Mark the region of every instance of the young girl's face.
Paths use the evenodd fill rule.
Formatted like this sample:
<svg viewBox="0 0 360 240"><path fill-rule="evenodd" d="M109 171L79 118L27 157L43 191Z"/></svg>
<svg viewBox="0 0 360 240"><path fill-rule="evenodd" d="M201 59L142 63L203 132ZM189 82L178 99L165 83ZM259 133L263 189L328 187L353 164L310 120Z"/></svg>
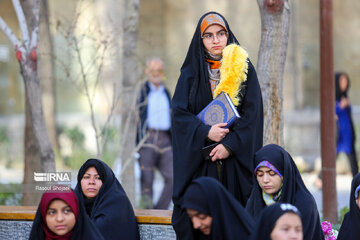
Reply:
<svg viewBox="0 0 360 240"><path fill-rule="evenodd" d="M225 29L221 26L216 24L209 26L205 31L202 36L204 46L211 54L218 55L222 55L222 50L226 47L228 38L228 34Z"/></svg>
<svg viewBox="0 0 360 240"><path fill-rule="evenodd" d="M276 221L274 228L270 234L271 240L301 240L303 239L303 235L302 224L300 217L296 214L291 212L288 212L284 214Z"/></svg>
<svg viewBox="0 0 360 240"><path fill-rule="evenodd" d="M76 219L74 214L70 206L64 201L59 199L55 199L49 204L46 215L46 222L48 227L51 231L57 235L61 236L66 234L71 231L74 227L76 223Z"/></svg>
<svg viewBox="0 0 360 240"><path fill-rule="evenodd" d="M341 75L339 79L339 85L340 89L342 92L346 91L346 90L348 87L348 80L346 76L347 75Z"/></svg>
<svg viewBox="0 0 360 240"><path fill-rule="evenodd" d="M191 209L187 209L187 213L193 224L193 228L195 229L199 229L204 235L210 235L211 231L212 217L207 215Z"/></svg>
<svg viewBox="0 0 360 240"><path fill-rule="evenodd" d="M263 191L268 194L274 194L278 192L280 190L282 182L282 178L275 172L269 168L267 167L262 166L257 169L256 174L257 179L258 183Z"/></svg>
<svg viewBox="0 0 360 240"><path fill-rule="evenodd" d="M102 181L95 167L89 167L86 171L81 180L81 188L83 192L84 195L89 199L95 198L97 195L102 185Z"/></svg>

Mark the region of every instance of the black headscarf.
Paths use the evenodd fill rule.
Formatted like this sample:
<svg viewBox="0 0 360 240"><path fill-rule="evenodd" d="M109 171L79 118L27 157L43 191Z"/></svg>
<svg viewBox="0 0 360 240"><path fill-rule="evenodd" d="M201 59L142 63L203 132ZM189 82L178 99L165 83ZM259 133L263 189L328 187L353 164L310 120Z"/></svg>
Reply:
<svg viewBox="0 0 360 240"><path fill-rule="evenodd" d="M350 206L350 210L349 212L345 214L343 222L340 229L339 234L337 238L338 240L359 239L360 239L360 210L356 202L355 196L355 192L356 188L360 185L360 173L357 173L354 177L352 181L349 204Z"/></svg>
<svg viewBox="0 0 360 240"><path fill-rule="evenodd" d="M315 200L304 184L300 174L290 154L281 147L274 144L269 144L256 152L254 163L256 167L261 161L267 161L273 165L283 176L281 195L278 202L283 203L289 203L297 207L301 213L304 232L304 239L315 240L324 239L321 227L319 214ZM262 190L259 184L254 184L252 192L247 204L246 209L254 216L258 216L262 209L266 207L262 194Z"/></svg>
<svg viewBox="0 0 360 240"><path fill-rule="evenodd" d="M100 160L96 159L88 159L80 169L78 175L78 182L75 189L75 193L79 199L80 204L86 206L90 217L102 234L105 239L115 239L132 240L139 239L139 235L135 215L131 204L125 192L109 166ZM81 180L87 169L92 166L95 167L102 181L102 185L97 195L93 201L88 201L84 195L81 188Z"/></svg>
<svg viewBox="0 0 360 240"><path fill-rule="evenodd" d="M210 216L213 218L211 226L211 232L210 239L215 240L221 240L225 239L229 240L234 239L248 239L254 227L253 219L249 213L244 208L218 181L213 178L207 177L200 177L192 182L192 183L187 189L184 198L183 208L186 212L187 208L195 210L199 212Z"/></svg>
<svg viewBox="0 0 360 240"><path fill-rule="evenodd" d="M181 208L183 196L186 188L194 179L200 176L210 176L218 179L217 163L203 159L201 149L208 144L206 138L211 127L202 123L196 116L213 99L209 81L208 70L200 30L200 26L204 17L209 14L217 14L223 18L228 32L228 43L238 43L225 18L216 12L209 12L202 16L199 21L193 37L186 57L181 69L181 73L172 100L172 139L174 159L174 185L173 196L174 208L172 222L175 230L180 238L188 239L185 234L191 228L191 224L186 213ZM262 147L263 129L263 107L260 87L254 67L249 60L247 78L239 97L241 101L237 108L242 118L233 124L229 132L221 142L225 146L232 151L231 157L223 160L221 177L220 181L231 194L241 203L245 205L251 190L253 179L253 163L252 158L254 153Z"/></svg>
<svg viewBox="0 0 360 240"><path fill-rule="evenodd" d="M255 230L251 236L251 240L271 240L271 239L270 235L274 228L278 219L284 214L289 212L294 213L301 217L301 215L297 208L290 204L285 204L275 203L263 209L259 218L256 224Z"/></svg>
<svg viewBox="0 0 360 240"><path fill-rule="evenodd" d="M90 219L86 213L84 207L79 204L78 199L72 190L69 192L56 192L44 193L43 195L35 216L29 238L29 240L43 240L51 238L52 239L59 239L90 240L102 240L103 238L101 234L94 224ZM72 209L76 217L76 223L72 231L72 234L66 234L66 236L58 236L50 231L44 219L46 219L45 214L46 216L47 209L52 200L57 199L65 201ZM72 235L70 238L67 238L68 235ZM73 204L75 200L77 204ZM73 201L69 202L69 199ZM48 238L45 236L48 235Z"/></svg>
<svg viewBox="0 0 360 240"><path fill-rule="evenodd" d="M348 98L347 97L347 93L350 86L350 81L349 77L346 73L342 72L337 72L335 75L335 92L336 100L339 101L340 101L342 97ZM341 76L345 76L347 79L348 83L347 87L345 91L342 91L340 88L340 78Z"/></svg>

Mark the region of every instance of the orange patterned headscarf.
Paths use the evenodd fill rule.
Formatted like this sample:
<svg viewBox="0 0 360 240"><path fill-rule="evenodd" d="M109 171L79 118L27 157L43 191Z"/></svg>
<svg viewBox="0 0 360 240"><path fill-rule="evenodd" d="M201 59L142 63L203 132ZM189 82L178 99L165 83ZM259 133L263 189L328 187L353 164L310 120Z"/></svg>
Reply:
<svg viewBox="0 0 360 240"><path fill-rule="evenodd" d="M221 26L227 31L227 29L225 23L223 19L220 15L213 13L210 14L204 17L202 21L200 26L201 34L201 36L204 32L210 25L217 24Z"/></svg>

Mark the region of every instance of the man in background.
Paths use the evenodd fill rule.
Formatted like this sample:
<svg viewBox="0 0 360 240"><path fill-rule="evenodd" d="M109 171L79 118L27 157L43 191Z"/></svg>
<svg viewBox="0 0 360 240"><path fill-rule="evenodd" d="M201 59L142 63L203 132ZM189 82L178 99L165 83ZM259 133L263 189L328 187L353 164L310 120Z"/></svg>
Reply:
<svg viewBox="0 0 360 240"><path fill-rule="evenodd" d="M141 170L141 200L140 204L145 208L168 209L171 200L173 188L173 160L171 142L171 135L170 130L171 126L170 107L171 98L169 92L163 84L164 76L164 64L162 60L158 58L153 58L147 61L145 72L147 80L141 88L139 103L139 116L140 120L138 125L137 134L137 143L146 138L144 143L139 150L140 155L139 162ZM159 200L155 205L152 203L153 195L153 191L154 169L157 168L164 179L164 186Z"/></svg>

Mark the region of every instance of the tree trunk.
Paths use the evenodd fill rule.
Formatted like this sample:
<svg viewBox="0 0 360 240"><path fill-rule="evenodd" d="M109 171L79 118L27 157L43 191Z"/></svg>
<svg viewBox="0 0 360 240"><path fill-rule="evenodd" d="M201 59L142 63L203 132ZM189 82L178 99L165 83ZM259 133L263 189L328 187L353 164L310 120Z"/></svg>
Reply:
<svg viewBox="0 0 360 240"><path fill-rule="evenodd" d="M39 149L34 132L32 126L30 115L30 107L28 102L25 102L25 110L26 114L25 121L25 136L24 145L25 147L24 152L25 150L24 177L23 182L25 191L23 191L22 205L32 206L36 205L40 202L41 194L33 192L34 191L29 191L31 187L30 184L35 184L34 177L34 172L43 172L43 169L39 160L40 158Z"/></svg>
<svg viewBox="0 0 360 240"><path fill-rule="evenodd" d="M32 191L31 184L35 184L34 177L34 172L44 172L55 171L55 166L54 155L50 143L40 143L39 140L44 141L50 141L47 136L47 131L42 128L41 124L45 124L42 113L41 96L41 89L39 85L39 80L37 76L37 56L35 51L33 57L27 56L22 56L24 61L20 63L21 70L25 85L25 92L26 96L25 103L25 116L26 120L25 129L24 153L25 151L24 176L23 183L25 187L23 194L22 205L35 205L39 202L41 195ZM51 53L48 57L41 54L38 64L43 73L48 72L47 75L42 74L44 82L53 81L52 73L53 75ZM49 103L47 113L54 116L49 118L49 129L53 129L56 133L55 125L51 119L55 119L54 104L54 94L50 93L54 88L50 90L45 86L45 96L53 95L50 97L43 97L46 102ZM42 43L38 50L44 52L46 46L50 46L51 50L51 43L47 45L46 42L52 39L46 38L49 31L48 21L41 16L41 21L43 25L40 29L40 34L42 38ZM27 22L31 32L34 28L32 19L34 3L33 1L24 1L22 5ZM46 0L42 0L42 4L40 6L42 15L47 11L44 6ZM36 133L35 124L37 129L42 129L40 133ZM55 147L56 139L56 135L52 135L55 139L53 143ZM33 90L28 88L29 85L36 88ZM30 109L36 108L35 112ZM38 137L39 134L45 136ZM30 96L27 95L31 90ZM46 85L55 85L50 83ZM42 149L40 149L40 144Z"/></svg>
<svg viewBox="0 0 360 240"><path fill-rule="evenodd" d="M41 0L40 10L39 35L38 58L38 72L40 80L41 86L43 105L45 119L48 132L53 148L57 148L57 140L56 117L56 98L55 87L53 55L53 49L52 40L50 32L48 10L48 5L47 0Z"/></svg>
<svg viewBox="0 0 360 240"><path fill-rule="evenodd" d="M26 96L26 100L29 106L30 118L32 125L34 133L35 138L38 144L41 164L45 172L55 172L55 167L54 154L49 137L47 131L44 117L42 109L42 104L40 84L36 69L36 61L32 60L29 54L28 56L23 56L24 59L20 62L20 67L22 76L24 81Z"/></svg>
<svg viewBox="0 0 360 240"><path fill-rule="evenodd" d="M122 137L126 137L126 141L124 141L123 149L121 158L123 167L124 167L124 162L131 159L130 165L128 164L124 173L121 177L122 179L122 183L133 205L135 201L135 186L134 167L133 167L136 131L136 114L134 106L134 97L136 94L135 89L136 89L138 62L136 58L137 37L138 33L139 11L140 0L125 0L125 7L123 25L123 65L122 69L123 73L122 84L122 108L121 112L123 121L122 122L122 129L128 134L123 134Z"/></svg>
<svg viewBox="0 0 360 240"><path fill-rule="evenodd" d="M25 191L23 193L22 205L36 205L39 201L41 194L36 194L32 189L31 184L34 184L34 172L55 171L55 167L54 154L47 133L44 117L42 112L41 91L37 74L37 57L36 48L31 50L25 45L26 52L24 52L18 58L22 75L24 81L26 98L25 109L25 117L26 117L24 149L25 152L24 177L23 183L25 187ZM34 1L21 2L25 17L27 26L32 32L37 26L36 16L34 16L33 11L35 6ZM21 21L20 24L24 24Z"/></svg>
<svg viewBox="0 0 360 240"><path fill-rule="evenodd" d="M258 57L257 72L261 87L264 106L264 145L272 143L283 145L283 92L283 76L289 35L290 13L290 9L288 0L257 0L260 9L262 29L261 40Z"/></svg>

